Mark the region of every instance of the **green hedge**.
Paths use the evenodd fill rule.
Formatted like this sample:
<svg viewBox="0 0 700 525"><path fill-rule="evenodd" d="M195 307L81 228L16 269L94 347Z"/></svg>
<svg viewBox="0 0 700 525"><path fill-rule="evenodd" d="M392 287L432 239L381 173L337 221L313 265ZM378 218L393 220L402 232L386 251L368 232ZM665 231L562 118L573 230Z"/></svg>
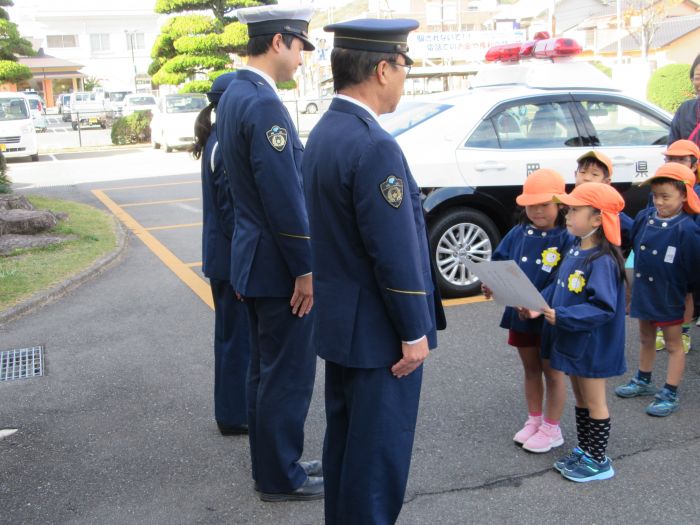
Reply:
<svg viewBox="0 0 700 525"><path fill-rule="evenodd" d="M148 143L151 139L151 133L150 124L152 117L151 111L137 111L128 116L119 118L114 121L112 126L111 137L112 143L116 145L121 145L141 143Z"/></svg>
<svg viewBox="0 0 700 525"><path fill-rule="evenodd" d="M11 193L11 181L7 173L7 166L5 156L0 152L0 193Z"/></svg>
<svg viewBox="0 0 700 525"><path fill-rule="evenodd" d="M648 83L647 90L647 99L658 106L673 114L684 101L693 98L694 92L689 76L690 65L686 64L672 64L657 69L652 75Z"/></svg>

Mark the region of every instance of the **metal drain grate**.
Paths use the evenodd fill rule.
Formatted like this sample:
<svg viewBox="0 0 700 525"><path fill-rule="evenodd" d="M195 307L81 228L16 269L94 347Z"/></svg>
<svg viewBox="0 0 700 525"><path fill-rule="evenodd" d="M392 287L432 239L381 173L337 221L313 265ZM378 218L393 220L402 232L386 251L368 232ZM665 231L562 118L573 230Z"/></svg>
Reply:
<svg viewBox="0 0 700 525"><path fill-rule="evenodd" d="M44 363L43 346L36 346L31 348L16 349L0 352L0 381L5 381L43 376L44 374Z"/></svg>

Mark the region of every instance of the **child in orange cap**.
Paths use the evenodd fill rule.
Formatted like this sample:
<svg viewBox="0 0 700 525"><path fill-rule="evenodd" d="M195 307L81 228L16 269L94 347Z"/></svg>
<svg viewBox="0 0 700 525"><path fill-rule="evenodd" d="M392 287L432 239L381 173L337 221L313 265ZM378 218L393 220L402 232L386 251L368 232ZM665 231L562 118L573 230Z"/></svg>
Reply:
<svg viewBox="0 0 700 525"><path fill-rule="evenodd" d="M663 153L665 157L665 162L675 162L684 165L697 174L698 166L698 161L700 158L700 149L697 144L689 140L679 140L672 143Z"/></svg>
<svg viewBox="0 0 700 525"><path fill-rule="evenodd" d="M588 182L574 188L571 194L556 195L555 200L569 206L566 221L568 231L579 239L567 253L561 265L556 280L542 293L549 306L541 312L520 310L525 317L539 316L542 312L546 321L542 333L542 354L550 359L551 367L569 375L576 400L576 421L578 444L569 454L556 461L554 466L565 478L578 482L608 479L614 475L611 460L605 455L610 431L610 417L606 400L606 378L625 373L625 307L624 260L619 249L621 240L619 214L625 204L619 193L606 183Z"/></svg>
<svg viewBox="0 0 700 525"><path fill-rule="evenodd" d="M553 195L565 192L565 182L562 176L553 170L539 169L530 174L525 181L522 194L517 197L516 203L524 208L520 222L503 239L493 254L492 260L514 260L540 291L552 280L563 253L571 244L573 239L564 228L564 217L559 206L552 201ZM548 360L542 360L540 356L540 344L541 320L522 320L513 308L506 307L500 326L509 330L508 344L517 348L524 370L524 389L528 412L528 417L523 428L516 433L513 440L529 452L543 453L563 444L559 422L566 397L565 382L562 374L550 368ZM483 287L485 295L490 298L490 289ZM544 404L546 390L546 406Z"/></svg>
<svg viewBox="0 0 700 525"><path fill-rule="evenodd" d="M700 157L700 149L694 142L687 140L677 140L670 145L667 150L663 152L666 163L675 162L687 167L697 175L698 169L698 160ZM693 292L686 294L686 303L681 335L683 348L685 353L689 352L691 348L691 343L690 328L694 315L695 306L693 298ZM659 326L656 332L656 342L655 346L657 351L664 350L666 346L663 332ZM697 180L693 187L696 194L700 195L700 185L698 185ZM653 196L650 192L649 199L649 206L653 208Z"/></svg>
<svg viewBox="0 0 700 525"><path fill-rule="evenodd" d="M607 155L595 150L591 150L580 156L577 160L577 169L575 173L575 185L578 186L586 182L599 182L611 185L613 176L613 162ZM619 216L622 236L622 248L629 248L629 233L633 224L633 219L623 212L620 212Z"/></svg>
<svg viewBox="0 0 700 525"><path fill-rule="evenodd" d="M633 246L635 251L634 280L630 315L639 319L640 333L640 363L638 372L628 383L615 388L616 395L625 398L656 394L654 400L646 408L647 414L661 417L670 415L679 408L678 387L683 377L685 360L681 337L687 290L696 282L696 270L700 261L700 229L694 218L700 211L700 199L692 189L695 182L695 175L689 168L677 163L668 163L661 166L652 177L644 182L650 184L655 207L639 212L632 231ZM651 378L655 357L655 334L657 326L661 326L669 355L666 383L658 392L652 385Z"/></svg>

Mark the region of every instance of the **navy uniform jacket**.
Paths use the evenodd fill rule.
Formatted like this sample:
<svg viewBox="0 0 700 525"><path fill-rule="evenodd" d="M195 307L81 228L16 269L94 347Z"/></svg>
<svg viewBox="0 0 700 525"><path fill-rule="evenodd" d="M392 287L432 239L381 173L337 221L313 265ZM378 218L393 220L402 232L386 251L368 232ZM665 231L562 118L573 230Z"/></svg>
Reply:
<svg viewBox="0 0 700 525"><path fill-rule="evenodd" d="M678 140L685 139L689 139L698 124L700 124L700 99L696 98L686 101L681 104L674 115L672 122L668 139L668 146ZM693 142L700 145L700 132L694 138Z"/></svg>
<svg viewBox="0 0 700 525"><path fill-rule="evenodd" d="M514 260L536 287L540 291L545 288L556 274L563 256L573 242L574 238L565 228L556 227L548 231L542 231L530 224L520 224L511 229L499 244L492 257L493 261L506 260ZM504 328L529 333L540 333L542 325L542 319L526 320L520 319L516 310L511 307L506 307L500 326Z"/></svg>
<svg viewBox="0 0 700 525"><path fill-rule="evenodd" d="M292 296L295 278L311 272L311 254L308 221L305 207L300 170L303 148L289 114L273 88L259 75L251 71L239 70L237 77L228 87L217 106L217 123L220 145L234 200L236 223L232 241L233 247L230 281L235 290L247 297L287 297Z"/></svg>
<svg viewBox="0 0 700 525"><path fill-rule="evenodd" d="M656 219L656 208L649 208L641 211L637 216L632 232L633 247L635 255L634 266L634 282L632 293L630 316L644 320L661 322L676 321L683 318L685 297L689 289L697 280L697 273L700 266L700 228L695 221L695 217L684 212L671 219Z"/></svg>
<svg viewBox="0 0 700 525"><path fill-rule="evenodd" d="M204 149L201 159L203 214L202 247L202 272L207 278L222 280L230 280L231 241L235 217L230 193L229 184L223 164L221 149L218 145L216 130L214 126Z"/></svg>
<svg viewBox="0 0 700 525"><path fill-rule="evenodd" d="M336 98L310 135L302 167L312 237L315 313L315 341L319 357L347 367L375 368L393 365L402 357L400 341L412 341L427 334L430 348L436 347L436 306L442 314L441 306L436 305L420 193L397 143L366 110L348 101Z"/></svg>
<svg viewBox="0 0 700 525"><path fill-rule="evenodd" d="M550 359L550 364L553 368L574 376L597 378L611 377L623 374L626 370L624 349L625 343L625 287L617 264L611 256L606 255L590 260L598 248L583 250L577 246L568 249L555 280L543 291L543 297L556 312L556 319L554 327L545 321L542 332L542 356Z"/></svg>

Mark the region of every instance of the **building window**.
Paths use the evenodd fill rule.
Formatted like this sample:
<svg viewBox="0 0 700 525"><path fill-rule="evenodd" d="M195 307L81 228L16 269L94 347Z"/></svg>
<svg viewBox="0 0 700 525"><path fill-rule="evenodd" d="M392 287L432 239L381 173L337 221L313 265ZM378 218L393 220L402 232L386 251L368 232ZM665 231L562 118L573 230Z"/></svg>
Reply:
<svg viewBox="0 0 700 525"><path fill-rule="evenodd" d="M127 50L132 51L132 45L134 50L141 50L145 49L145 37L144 33L131 33L127 32L126 34Z"/></svg>
<svg viewBox="0 0 700 525"><path fill-rule="evenodd" d="M93 53L98 52L105 52L110 50L110 41L109 34L91 34L90 37L91 49Z"/></svg>
<svg viewBox="0 0 700 525"><path fill-rule="evenodd" d="M47 35L47 47L52 48L65 48L78 47L78 39L77 35Z"/></svg>

